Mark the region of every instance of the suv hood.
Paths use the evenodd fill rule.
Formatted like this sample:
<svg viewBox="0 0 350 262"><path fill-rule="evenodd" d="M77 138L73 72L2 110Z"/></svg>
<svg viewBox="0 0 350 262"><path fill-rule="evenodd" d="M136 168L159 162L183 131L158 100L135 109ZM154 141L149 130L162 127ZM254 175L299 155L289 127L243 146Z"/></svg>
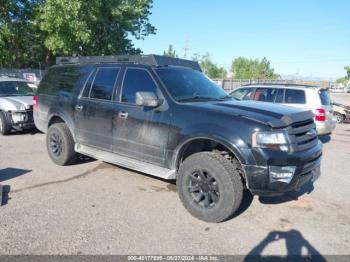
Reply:
<svg viewBox="0 0 350 262"><path fill-rule="evenodd" d="M221 112L226 114L230 114L242 117L267 124L274 128L285 127L293 123L313 119L314 115L311 111L306 111L302 109L294 108L286 106L268 103L249 101L227 101L223 102L203 103L193 103L192 106L199 107L209 110L213 110Z"/></svg>
<svg viewBox="0 0 350 262"><path fill-rule="evenodd" d="M32 96L9 96L7 97L0 97L0 109L6 111L25 110L30 109L33 103L32 100Z"/></svg>

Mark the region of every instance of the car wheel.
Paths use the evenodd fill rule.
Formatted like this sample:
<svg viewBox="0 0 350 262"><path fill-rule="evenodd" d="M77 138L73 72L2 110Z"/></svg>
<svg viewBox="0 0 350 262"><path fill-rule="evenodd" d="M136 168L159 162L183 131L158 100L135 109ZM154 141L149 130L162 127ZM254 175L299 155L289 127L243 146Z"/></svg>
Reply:
<svg viewBox="0 0 350 262"><path fill-rule="evenodd" d="M0 112L0 134L3 135L7 135L11 132L11 128L10 124L5 115L3 112Z"/></svg>
<svg viewBox="0 0 350 262"><path fill-rule="evenodd" d="M50 157L55 164L63 166L73 163L76 159L78 155L75 151L74 148L75 143L71 133L69 129L65 123L56 123L49 127L46 138L47 145L47 149Z"/></svg>
<svg viewBox="0 0 350 262"><path fill-rule="evenodd" d="M239 207L242 201L243 191L243 184L236 164L219 154L211 152L201 152L189 156L181 165L178 172L177 183L177 188L179 196L184 206L194 217L207 222L221 222L232 216Z"/></svg>
<svg viewBox="0 0 350 262"><path fill-rule="evenodd" d="M337 123L340 124L344 122L345 118L342 114L338 113L335 113Z"/></svg>

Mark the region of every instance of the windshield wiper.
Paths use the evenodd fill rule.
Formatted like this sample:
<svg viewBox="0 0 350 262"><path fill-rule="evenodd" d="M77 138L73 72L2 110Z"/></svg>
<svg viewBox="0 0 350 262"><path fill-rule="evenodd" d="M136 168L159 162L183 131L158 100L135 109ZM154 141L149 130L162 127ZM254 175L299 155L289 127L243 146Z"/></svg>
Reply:
<svg viewBox="0 0 350 262"><path fill-rule="evenodd" d="M204 100L204 101L208 100L209 101L211 100L220 101L221 99L211 97L201 96L192 96L194 97L190 97L178 99L179 102L190 101Z"/></svg>

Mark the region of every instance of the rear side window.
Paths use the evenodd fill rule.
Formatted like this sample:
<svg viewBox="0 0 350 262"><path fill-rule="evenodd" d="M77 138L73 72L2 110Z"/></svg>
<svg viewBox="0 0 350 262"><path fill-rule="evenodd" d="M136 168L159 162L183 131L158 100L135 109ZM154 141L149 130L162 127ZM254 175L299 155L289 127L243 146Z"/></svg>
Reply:
<svg viewBox="0 0 350 262"><path fill-rule="evenodd" d="M106 100L111 100L114 88L117 78L119 72L119 68L99 68L94 79L93 83L91 87L90 96L90 98Z"/></svg>
<svg viewBox="0 0 350 262"><path fill-rule="evenodd" d="M238 100L251 100L251 97L253 90L252 88L242 88L240 89L239 89L231 93L232 96Z"/></svg>
<svg viewBox="0 0 350 262"><path fill-rule="evenodd" d="M325 90L321 90L320 92L319 90L319 95L321 100L321 104L324 105L330 105L331 103L330 97L328 92Z"/></svg>
<svg viewBox="0 0 350 262"><path fill-rule="evenodd" d="M151 76L146 70L140 69L130 69L130 68L126 71L123 83L122 94L122 102L131 103L135 103L136 97L136 92L152 92L156 94L157 94L157 87Z"/></svg>
<svg viewBox="0 0 350 262"><path fill-rule="evenodd" d="M273 88L258 88L255 93L254 98L254 100L258 101L267 102L274 102L277 93L277 89Z"/></svg>
<svg viewBox="0 0 350 262"><path fill-rule="evenodd" d="M53 95L57 95L61 91L70 93L73 91L74 87L78 85L79 80L80 80L82 75L80 71L81 68L77 66L68 66L66 67L54 67L50 69L44 78L41 82L38 89L38 93Z"/></svg>
<svg viewBox="0 0 350 262"><path fill-rule="evenodd" d="M290 104L305 104L306 102L305 93L303 90L287 89L286 88L285 95L285 103Z"/></svg>

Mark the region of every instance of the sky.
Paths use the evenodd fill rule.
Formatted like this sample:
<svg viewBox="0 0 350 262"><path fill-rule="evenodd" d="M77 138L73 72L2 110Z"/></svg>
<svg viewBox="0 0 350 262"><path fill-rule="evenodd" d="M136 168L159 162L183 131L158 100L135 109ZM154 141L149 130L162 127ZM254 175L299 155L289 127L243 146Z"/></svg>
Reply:
<svg viewBox="0 0 350 262"><path fill-rule="evenodd" d="M343 77L345 73L344 66L350 65L350 0L232 0L154 0L150 21L157 29L156 35L151 35L142 40L134 41L136 47L141 48L144 54L162 54L171 43L179 55L183 58L185 46L189 49L187 53L187 58L191 58L194 53L209 53L213 61L219 65L229 69L234 58L241 56L249 58L261 58L266 57L270 62L276 73L283 75L314 77L327 79Z"/></svg>

